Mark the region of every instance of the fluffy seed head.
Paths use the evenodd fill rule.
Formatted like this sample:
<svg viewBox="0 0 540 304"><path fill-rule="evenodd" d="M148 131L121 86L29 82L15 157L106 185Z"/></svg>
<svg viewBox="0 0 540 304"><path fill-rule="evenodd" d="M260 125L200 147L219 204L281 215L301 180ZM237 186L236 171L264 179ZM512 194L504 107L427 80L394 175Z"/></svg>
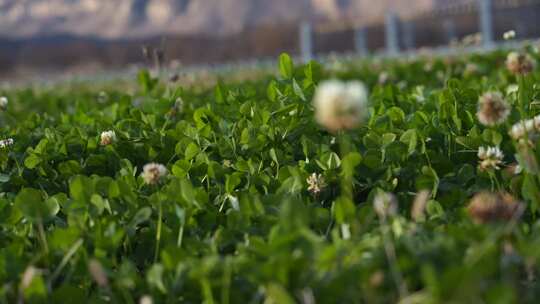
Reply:
<svg viewBox="0 0 540 304"><path fill-rule="evenodd" d="M475 223L481 224L490 222L507 221L513 218L521 215L522 209L522 204L516 201L510 194L501 192L500 193L480 192L472 198L467 209L469 214Z"/></svg>
<svg viewBox="0 0 540 304"><path fill-rule="evenodd" d="M506 65L508 69L512 74L519 75L525 75L531 73L535 67L535 62L533 58L528 54L515 52L512 52L507 55Z"/></svg>
<svg viewBox="0 0 540 304"><path fill-rule="evenodd" d="M478 151L478 156L480 160L479 165L480 169L485 171L490 169L499 170L503 160L504 156L501 150L497 147L480 147Z"/></svg>
<svg viewBox="0 0 540 304"><path fill-rule="evenodd" d="M397 214L398 208L398 202L396 196L391 193L384 192L376 195L373 202L375 212L382 218L386 218L388 216L392 216Z"/></svg>
<svg viewBox="0 0 540 304"><path fill-rule="evenodd" d="M503 123L508 117L510 113L510 107L501 94L497 92L488 92L483 94L479 99L477 115L478 119L483 125L488 126L494 126Z"/></svg>
<svg viewBox="0 0 540 304"><path fill-rule="evenodd" d="M164 165L156 163L148 163L150 164L146 164L143 168L143 173L141 174L146 184L153 185L159 183L160 180L167 175L168 172L166 167Z"/></svg>
<svg viewBox="0 0 540 304"><path fill-rule="evenodd" d="M111 130L109 130L101 133L101 139L100 144L103 146L109 145L116 141L116 136L115 131Z"/></svg>
<svg viewBox="0 0 540 304"><path fill-rule="evenodd" d="M0 96L0 110L6 110L8 105L8 101L7 97L2 96L1 98Z"/></svg>
<svg viewBox="0 0 540 304"><path fill-rule="evenodd" d="M368 94L364 85L360 81L344 82L336 80L328 80L320 84L316 91L313 103L316 113L316 118L317 122L332 132L354 128L360 124L366 115Z"/></svg>

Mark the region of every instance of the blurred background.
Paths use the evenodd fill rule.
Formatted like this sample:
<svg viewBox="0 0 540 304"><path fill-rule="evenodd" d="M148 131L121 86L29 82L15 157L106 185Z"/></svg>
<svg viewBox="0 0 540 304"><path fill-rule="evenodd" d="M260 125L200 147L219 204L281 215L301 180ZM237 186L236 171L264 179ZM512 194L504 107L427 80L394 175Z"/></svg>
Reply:
<svg viewBox="0 0 540 304"><path fill-rule="evenodd" d="M147 52L148 61L157 56L164 64L176 67L249 61L275 57L283 51L305 58L333 53L341 54L385 52L396 53L406 50L450 45L466 38L473 44L495 45L505 31L515 30L519 39L540 37L540 0L0 0L0 78L9 79L44 73L90 73L144 64L143 47Z"/></svg>

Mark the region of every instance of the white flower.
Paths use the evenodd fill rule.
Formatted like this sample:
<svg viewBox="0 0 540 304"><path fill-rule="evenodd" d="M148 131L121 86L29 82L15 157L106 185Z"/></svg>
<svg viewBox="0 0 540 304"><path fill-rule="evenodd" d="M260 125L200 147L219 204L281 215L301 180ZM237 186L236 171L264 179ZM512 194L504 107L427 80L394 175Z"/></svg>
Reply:
<svg viewBox="0 0 540 304"><path fill-rule="evenodd" d="M514 140L518 140L523 139L526 137L530 138L537 134L540 129L540 114L531 119L522 120L514 124L511 129L509 133Z"/></svg>
<svg viewBox="0 0 540 304"><path fill-rule="evenodd" d="M477 115L478 119L483 125L490 126L494 126L502 123L506 120L510 113L510 107L503 97L499 92L488 92L483 94L479 99Z"/></svg>
<svg viewBox="0 0 540 304"><path fill-rule="evenodd" d="M308 188L307 190L313 194L318 194L323 190L326 185L326 183L324 177L320 174L312 173L307 179Z"/></svg>
<svg viewBox="0 0 540 304"><path fill-rule="evenodd" d="M166 167L161 164L155 163L148 163L150 164L146 164L143 168L143 173L140 175L144 178L145 183L150 185L157 184L162 178L166 176L168 172Z"/></svg>
<svg viewBox="0 0 540 304"><path fill-rule="evenodd" d="M335 132L346 129L351 129L360 124L367 112L367 104L368 94L364 85L360 81L344 82L336 80L328 80L320 84L316 91L313 103L316 113L316 120L331 132Z"/></svg>
<svg viewBox="0 0 540 304"><path fill-rule="evenodd" d="M397 214L398 208L398 203L396 197L390 193L384 192L376 195L373 201L374 210L381 218L385 218L388 216L392 216Z"/></svg>
<svg viewBox="0 0 540 304"><path fill-rule="evenodd" d="M14 144L14 140L12 138L8 138L6 139L0 140L0 148L2 148L3 149L8 147Z"/></svg>
<svg viewBox="0 0 540 304"><path fill-rule="evenodd" d="M480 147L478 151L478 156L480 160L479 164L480 170L487 170L492 169L499 170L503 160L504 156L501 150L497 147Z"/></svg>
<svg viewBox="0 0 540 304"><path fill-rule="evenodd" d="M1 98L0 96L0 110L6 110L8 105L8 101L7 97L2 96Z"/></svg>
<svg viewBox="0 0 540 304"><path fill-rule="evenodd" d="M140 304L153 304L153 300L151 296L147 295L144 295L140 298L139 303Z"/></svg>
<svg viewBox="0 0 540 304"><path fill-rule="evenodd" d="M505 32L503 35L504 40L511 40L515 38L516 36L516 32L514 30L510 30L510 31Z"/></svg>
<svg viewBox="0 0 540 304"><path fill-rule="evenodd" d="M111 130L109 130L101 133L101 140L100 144L103 146L109 145L116 141L116 136L115 131Z"/></svg>

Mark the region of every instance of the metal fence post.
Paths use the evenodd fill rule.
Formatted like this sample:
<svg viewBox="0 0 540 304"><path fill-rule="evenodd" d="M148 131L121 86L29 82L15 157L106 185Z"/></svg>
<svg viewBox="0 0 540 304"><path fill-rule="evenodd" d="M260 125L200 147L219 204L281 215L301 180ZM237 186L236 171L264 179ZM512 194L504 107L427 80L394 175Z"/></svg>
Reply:
<svg viewBox="0 0 540 304"><path fill-rule="evenodd" d="M313 48L312 27L310 23L306 21L305 21L301 23L300 28L300 45L301 57L303 62L306 63L313 59Z"/></svg>
<svg viewBox="0 0 540 304"><path fill-rule="evenodd" d="M453 40L457 39L456 28L456 26L453 20L451 19L445 19L443 23L443 27L445 31L447 39L447 40L450 44Z"/></svg>
<svg viewBox="0 0 540 304"><path fill-rule="evenodd" d="M414 49L416 44L415 30L415 24L413 20L409 20L402 23L403 29L403 43L405 48L409 50Z"/></svg>
<svg viewBox="0 0 540 304"><path fill-rule="evenodd" d="M489 47L493 45L494 36L493 33L493 0L478 0L479 10L480 23L480 27L482 35L482 39L484 47Z"/></svg>
<svg viewBox="0 0 540 304"><path fill-rule="evenodd" d="M361 55L367 55L368 53L367 38L367 29L363 27L358 27L354 32L354 43L356 52Z"/></svg>
<svg viewBox="0 0 540 304"><path fill-rule="evenodd" d="M391 12L386 15L385 21L386 39L386 46L388 54L393 55L397 54L399 51L398 28L398 18L396 14Z"/></svg>

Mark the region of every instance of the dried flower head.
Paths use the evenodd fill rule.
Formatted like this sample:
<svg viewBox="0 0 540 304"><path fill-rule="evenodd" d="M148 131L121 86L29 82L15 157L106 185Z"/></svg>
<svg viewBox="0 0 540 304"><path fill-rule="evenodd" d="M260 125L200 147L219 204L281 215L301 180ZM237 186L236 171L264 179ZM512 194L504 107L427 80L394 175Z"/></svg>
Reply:
<svg viewBox="0 0 540 304"><path fill-rule="evenodd" d="M9 102L7 98L7 97L2 96L1 98L0 96L0 110L4 111L5 110L7 109L8 103Z"/></svg>
<svg viewBox="0 0 540 304"><path fill-rule="evenodd" d="M148 163L150 164L146 164L143 168L143 172L141 175L143 178L146 184L153 185L159 183L160 180L166 176L168 172L166 167L164 165L156 163Z"/></svg>
<svg viewBox="0 0 540 304"><path fill-rule="evenodd" d="M315 195L319 194L326 186L326 183L324 177L320 174L313 173L306 179L308 186L308 191Z"/></svg>
<svg viewBox="0 0 540 304"><path fill-rule="evenodd" d="M336 132L340 130L351 129L355 127L361 123L367 111L367 102L368 96L366 88L361 82L355 81L346 83L336 80L329 80L320 84L316 91L313 102L315 109L317 122L332 132Z"/></svg>
<svg viewBox="0 0 540 304"><path fill-rule="evenodd" d="M503 97L499 92L487 92L479 98L477 115L478 119L483 125L490 126L494 126L503 123L508 117L510 113L510 107Z"/></svg>
<svg viewBox="0 0 540 304"><path fill-rule="evenodd" d="M523 211L521 203L517 202L510 194L501 192L497 193L487 192L480 192L472 198L467 209L469 214L473 220L475 222L479 224L500 221L507 221L513 218L519 217Z"/></svg>
<svg viewBox="0 0 540 304"><path fill-rule="evenodd" d="M101 133L100 137L101 139L100 144L103 146L109 145L116 141L116 136L115 131L111 130L109 130Z"/></svg>
<svg viewBox="0 0 540 304"><path fill-rule="evenodd" d="M386 218L388 216L392 216L397 214L398 208L398 203L397 199L393 193L383 192L376 195L373 201L374 209L377 214L382 218Z"/></svg>
<svg viewBox="0 0 540 304"><path fill-rule="evenodd" d="M9 147L13 145L14 144L14 140L12 138L8 138L6 139L0 140L0 149L4 149Z"/></svg>
<svg viewBox="0 0 540 304"><path fill-rule="evenodd" d="M97 260L95 259L91 259L88 264L88 270L93 279L100 287L104 287L108 286L108 279L106 274L103 268L101 263Z"/></svg>
<svg viewBox="0 0 540 304"><path fill-rule="evenodd" d="M512 52L507 55L506 65L508 69L512 74L519 75L525 75L531 73L535 67L535 62L533 58L529 55L525 53Z"/></svg>
<svg viewBox="0 0 540 304"><path fill-rule="evenodd" d="M411 216L413 220L418 221L424 218L425 209L431 195L431 192L427 190L422 190L416 194L411 210Z"/></svg>
<svg viewBox="0 0 540 304"><path fill-rule="evenodd" d="M489 169L499 170L503 160L504 156L501 150L497 147L479 147L478 156L480 160L479 165L480 170L491 170Z"/></svg>
<svg viewBox="0 0 540 304"><path fill-rule="evenodd" d="M511 40L515 38L516 36L516 32L513 30L512 30L505 32L503 35L503 39L506 40Z"/></svg>

